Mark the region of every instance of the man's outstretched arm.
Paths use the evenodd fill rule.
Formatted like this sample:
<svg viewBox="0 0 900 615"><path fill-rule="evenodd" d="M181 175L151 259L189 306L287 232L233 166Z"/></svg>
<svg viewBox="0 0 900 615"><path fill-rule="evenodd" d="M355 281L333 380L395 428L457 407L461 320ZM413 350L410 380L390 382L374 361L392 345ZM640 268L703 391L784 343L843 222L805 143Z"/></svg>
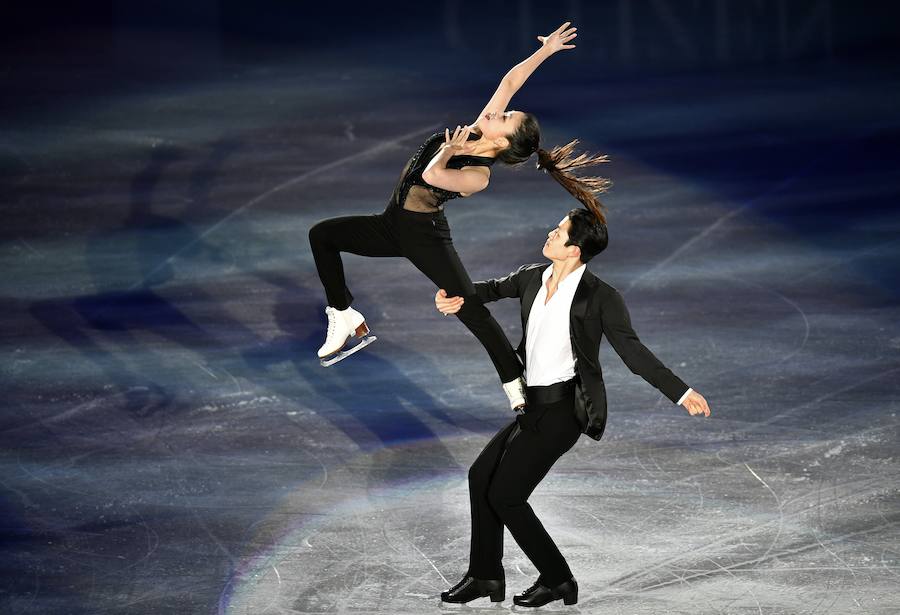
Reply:
<svg viewBox="0 0 900 615"><path fill-rule="evenodd" d="M704 397L692 389L662 363L639 339L631 324L630 316L620 293L614 291L602 304L602 318L603 330L614 349L629 369L660 391L674 403L682 405L692 414L703 414L709 417L710 411Z"/></svg>

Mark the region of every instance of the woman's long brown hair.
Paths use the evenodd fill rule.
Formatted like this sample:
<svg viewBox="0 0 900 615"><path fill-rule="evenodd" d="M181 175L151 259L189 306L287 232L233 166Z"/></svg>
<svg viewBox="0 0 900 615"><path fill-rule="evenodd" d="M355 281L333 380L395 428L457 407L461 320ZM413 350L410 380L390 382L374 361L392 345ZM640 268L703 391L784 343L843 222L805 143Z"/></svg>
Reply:
<svg viewBox="0 0 900 615"><path fill-rule="evenodd" d="M576 176L572 172L592 165L609 162L608 155L604 154L591 155L583 153L573 158L572 154L579 141L575 139L565 145L555 147L549 152L541 148L537 149L538 159L537 168L545 170L571 194L591 211L601 223L606 224L606 207L602 204L597 195L608 190L612 183L609 179L597 176Z"/></svg>

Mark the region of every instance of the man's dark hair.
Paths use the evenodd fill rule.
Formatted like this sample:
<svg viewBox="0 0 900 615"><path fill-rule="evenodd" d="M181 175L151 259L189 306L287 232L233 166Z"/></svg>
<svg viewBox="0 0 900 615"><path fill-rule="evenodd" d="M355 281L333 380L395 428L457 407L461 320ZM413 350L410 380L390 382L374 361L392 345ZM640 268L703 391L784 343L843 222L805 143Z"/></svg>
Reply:
<svg viewBox="0 0 900 615"><path fill-rule="evenodd" d="M587 263L597 254L603 251L608 246L608 236L606 224L598 220L594 214L586 209L578 208L571 210L568 214L570 225L568 234L569 238L566 245L577 245L582 253L580 259L582 263Z"/></svg>

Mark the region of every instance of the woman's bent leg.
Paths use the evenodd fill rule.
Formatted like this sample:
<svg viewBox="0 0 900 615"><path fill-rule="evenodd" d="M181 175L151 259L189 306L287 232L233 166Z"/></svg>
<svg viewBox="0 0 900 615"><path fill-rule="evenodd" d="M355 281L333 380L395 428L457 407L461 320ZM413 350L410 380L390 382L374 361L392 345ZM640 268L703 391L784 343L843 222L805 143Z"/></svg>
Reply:
<svg viewBox="0 0 900 615"><path fill-rule="evenodd" d="M395 239L380 215L338 217L324 220L310 228L309 239L318 273L325 290L328 305L340 310L347 309L354 298L347 287L340 252L347 252L363 256L378 257L396 257L402 255Z"/></svg>

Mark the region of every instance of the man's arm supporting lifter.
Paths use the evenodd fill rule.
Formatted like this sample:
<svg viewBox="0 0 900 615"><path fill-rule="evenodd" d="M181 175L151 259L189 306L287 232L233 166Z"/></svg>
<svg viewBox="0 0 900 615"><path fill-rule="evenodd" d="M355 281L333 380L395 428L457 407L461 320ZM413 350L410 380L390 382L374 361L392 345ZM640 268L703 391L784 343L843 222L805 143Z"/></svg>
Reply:
<svg viewBox="0 0 900 615"><path fill-rule="evenodd" d="M529 265L523 265L517 270L502 278L493 279L474 283L476 294L480 300L484 303L495 301L504 298L515 298L520 296L520 289L518 277Z"/></svg>

